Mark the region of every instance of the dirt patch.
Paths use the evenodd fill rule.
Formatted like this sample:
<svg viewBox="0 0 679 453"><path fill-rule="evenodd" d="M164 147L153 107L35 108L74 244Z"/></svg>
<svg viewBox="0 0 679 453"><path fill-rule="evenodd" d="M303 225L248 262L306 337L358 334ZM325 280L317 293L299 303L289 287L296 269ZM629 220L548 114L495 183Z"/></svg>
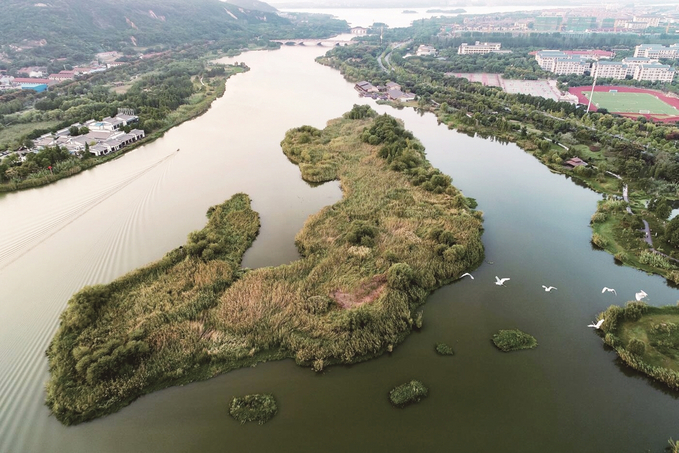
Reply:
<svg viewBox="0 0 679 453"><path fill-rule="evenodd" d="M336 302L340 306L345 309L351 309L373 301L379 298L386 288L387 283L386 274L381 274L373 277L370 281L359 286L355 292L348 293L338 289L332 292L331 296Z"/></svg>

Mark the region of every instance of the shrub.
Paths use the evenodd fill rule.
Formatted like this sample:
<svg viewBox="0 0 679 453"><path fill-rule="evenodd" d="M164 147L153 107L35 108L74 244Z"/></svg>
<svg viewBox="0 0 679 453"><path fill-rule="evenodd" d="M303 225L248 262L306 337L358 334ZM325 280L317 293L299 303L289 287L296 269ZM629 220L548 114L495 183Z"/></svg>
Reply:
<svg viewBox="0 0 679 453"><path fill-rule="evenodd" d="M638 321L647 310L648 308L647 304L643 302L628 302L624 310L624 316L625 320L632 321Z"/></svg>
<svg viewBox="0 0 679 453"><path fill-rule="evenodd" d="M346 235L346 239L350 244L370 247L374 245L374 239L377 234L377 229L365 221L357 220L352 222L349 231Z"/></svg>
<svg viewBox="0 0 679 453"><path fill-rule="evenodd" d="M600 248L605 248L608 243L607 239L603 236L597 233L593 233L591 241L594 245Z"/></svg>
<svg viewBox="0 0 679 453"><path fill-rule="evenodd" d="M453 350L450 346L445 343L437 343L435 347L436 352L441 355L454 355L454 351Z"/></svg>
<svg viewBox="0 0 679 453"><path fill-rule="evenodd" d="M504 352L507 352L524 349L534 349L537 345L537 340L532 336L517 329L512 330L501 330L496 334L493 335L492 340L496 347L497 347Z"/></svg>
<svg viewBox="0 0 679 453"><path fill-rule="evenodd" d="M253 394L240 397L234 397L231 401L229 408L229 412L231 416L242 423L254 421L263 424L272 418L277 412L277 405L274 396L270 394Z"/></svg>
<svg viewBox="0 0 679 453"><path fill-rule="evenodd" d="M428 390L421 381L413 380L409 382L396 387L390 391L389 396L391 403L398 407L403 407L413 403L419 402L422 399L428 395Z"/></svg>
<svg viewBox="0 0 679 453"><path fill-rule="evenodd" d="M406 290L412 285L413 277L413 272L411 267L405 263L396 263L390 267L387 273L387 281L389 286L395 289Z"/></svg>
<svg viewBox="0 0 679 453"><path fill-rule="evenodd" d="M638 339L634 338L629 341L629 342L627 346L627 350L631 353L639 356L644 354L646 346L644 342Z"/></svg>
<svg viewBox="0 0 679 453"><path fill-rule="evenodd" d="M642 251L639 256L639 261L643 264L663 269L670 269L672 266L668 259L661 255L646 251Z"/></svg>

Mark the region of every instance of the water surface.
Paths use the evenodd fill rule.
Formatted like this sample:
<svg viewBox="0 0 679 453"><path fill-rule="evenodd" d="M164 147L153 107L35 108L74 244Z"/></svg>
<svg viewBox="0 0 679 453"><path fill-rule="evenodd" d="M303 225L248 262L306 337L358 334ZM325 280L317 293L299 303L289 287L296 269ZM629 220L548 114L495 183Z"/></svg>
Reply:
<svg viewBox="0 0 679 453"><path fill-rule="evenodd" d="M348 367L333 367L319 375L288 360L262 364L198 383L153 393L111 416L70 428L60 425L43 404L47 367L44 352L70 295L84 285L107 282L183 243L188 233L204 226L206 209L241 191L249 193L262 217L262 232L245 258L246 267L275 265L297 259L294 237L308 215L341 197L337 182L313 188L300 180L298 169L283 156L279 144L286 130L306 123L318 127L362 101L338 72L314 63L313 58L326 50L314 46L250 53L237 57L253 69L230 79L224 96L204 115L168 132L163 138L114 161L53 185L0 197L0 452L67 452L399 451L618 452L661 451L669 437L678 437L679 408L676 395L625 368L586 325L607 305L623 303L644 288L652 304L675 304L679 294L660 278L614 264L612 256L591 249L589 219L600 196L552 172L515 146L459 134L414 111L375 107L398 117L424 142L430 161L453 178L455 185L477 200L485 216L484 242L488 261L474 272L475 280L464 280L436 291L424 307L424 328L383 358ZM274 392L281 412L266 425L241 426L226 414L230 397L251 392ZM418 405L402 410L391 408L386 397L390 388L415 377L430 387L430 397ZM492 333L506 328L519 328L532 334L540 341L536 350L502 354L490 344ZM435 342L447 341L457 352L453 358L434 354ZM495 275L512 278L504 288L493 284ZM601 294L602 286L616 287L619 295ZM557 286L556 292L544 293L541 284Z"/></svg>

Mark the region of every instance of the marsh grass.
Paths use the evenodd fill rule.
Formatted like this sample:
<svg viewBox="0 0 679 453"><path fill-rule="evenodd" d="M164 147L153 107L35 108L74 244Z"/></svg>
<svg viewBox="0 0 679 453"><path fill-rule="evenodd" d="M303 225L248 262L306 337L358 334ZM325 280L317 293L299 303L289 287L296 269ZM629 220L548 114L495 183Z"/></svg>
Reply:
<svg viewBox="0 0 679 453"><path fill-rule="evenodd" d="M240 397L234 397L231 401L229 407L229 412L232 417L243 424L247 422L256 422L262 424L268 421L276 414L278 410L276 401L273 395L269 394L253 394Z"/></svg>
<svg viewBox="0 0 679 453"><path fill-rule="evenodd" d="M398 407L403 407L420 401L428 395L428 390L421 381L413 380L396 387L389 392L389 398L392 404Z"/></svg>
<svg viewBox="0 0 679 453"><path fill-rule="evenodd" d="M507 352L525 349L533 349L538 345L537 340L531 335L514 328L513 330L501 330L496 334L493 335L492 340L496 347L502 351Z"/></svg>
<svg viewBox="0 0 679 453"><path fill-rule="evenodd" d="M469 209L467 199L450 184L450 178L433 169L426 160L422 146L392 118L354 110L347 117L331 121L323 131L307 126L288 131L281 147L287 156L301 168L303 178L319 182L339 178L344 196L342 200L309 217L295 239L302 259L285 265L243 272L239 262L257 233L259 218L250 208L247 196L242 194L210 211L207 228L191 234L186 245L154 264L130 273L110 284L84 289L72 298L48 352L51 375L47 388L47 404L59 420L69 425L113 412L141 395L160 388L201 379L262 361L289 357L318 371L330 365L363 361L392 350L422 321L419 308L429 293L483 262L481 213ZM382 138L371 144L364 140L366 130Z"/></svg>
<svg viewBox="0 0 679 453"><path fill-rule="evenodd" d="M454 351L450 346L445 343L436 343L435 348L436 352L440 355L455 355Z"/></svg>

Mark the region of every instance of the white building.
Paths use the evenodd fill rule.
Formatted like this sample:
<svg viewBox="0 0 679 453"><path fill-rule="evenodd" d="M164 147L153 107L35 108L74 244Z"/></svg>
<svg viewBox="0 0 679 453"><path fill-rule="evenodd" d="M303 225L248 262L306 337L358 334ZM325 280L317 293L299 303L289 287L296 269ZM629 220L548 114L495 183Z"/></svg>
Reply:
<svg viewBox="0 0 679 453"><path fill-rule="evenodd" d="M420 45L417 50L416 53L417 56L435 56L437 51L436 50L433 46L424 45Z"/></svg>
<svg viewBox="0 0 679 453"><path fill-rule="evenodd" d="M657 60L663 58L675 59L679 54L679 44L674 44L667 47L657 44L643 44L635 47L634 57L644 57Z"/></svg>
<svg viewBox="0 0 679 453"><path fill-rule="evenodd" d="M673 80L676 70L668 65L664 65L657 63L648 63L639 65L635 68L633 78L636 80L670 82Z"/></svg>
<svg viewBox="0 0 679 453"><path fill-rule="evenodd" d="M594 77L602 78L625 79L628 74L628 66L621 61L598 61L593 64L591 74Z"/></svg>
<svg viewBox="0 0 679 453"><path fill-rule="evenodd" d="M473 45L467 43L463 43L459 46L458 51L458 55L475 54L485 54L500 51L501 47L501 43L490 43L486 42L482 43L478 41Z"/></svg>
<svg viewBox="0 0 679 453"><path fill-rule="evenodd" d="M584 74L584 72L591 70L591 64L585 56L579 55L570 55L561 51L549 50L545 50L536 53L535 58L539 65L542 69L559 75L570 74Z"/></svg>

